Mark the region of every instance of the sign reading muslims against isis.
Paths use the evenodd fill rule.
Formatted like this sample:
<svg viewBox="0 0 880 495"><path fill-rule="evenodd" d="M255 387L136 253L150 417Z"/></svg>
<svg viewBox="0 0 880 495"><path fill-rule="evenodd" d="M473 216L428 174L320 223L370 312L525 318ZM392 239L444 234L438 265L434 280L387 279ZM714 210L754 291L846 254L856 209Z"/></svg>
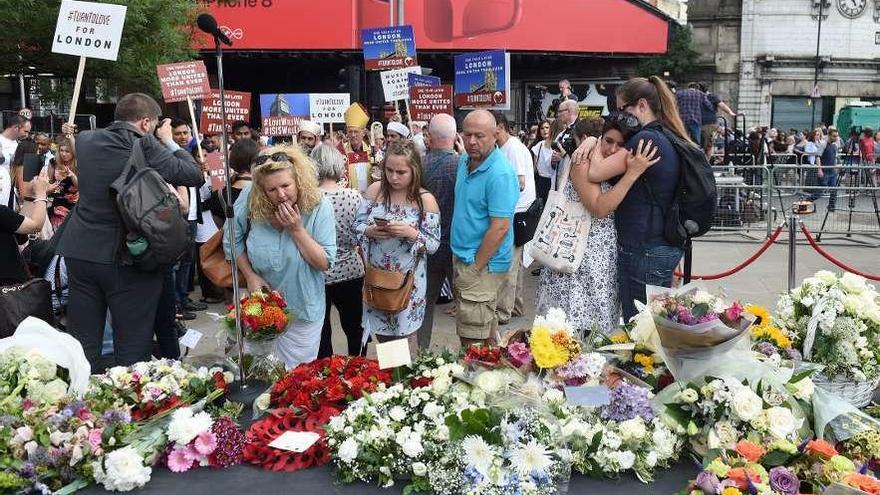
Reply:
<svg viewBox="0 0 880 495"><path fill-rule="evenodd" d="M64 0L61 4L51 51L57 53L115 61L117 59L126 13L127 7L122 5L87 2L72 0Z"/></svg>
<svg viewBox="0 0 880 495"><path fill-rule="evenodd" d="M509 90L510 86L510 56L503 50L492 50L482 52L463 54L454 57L455 82L454 95L454 103L457 108L484 108L505 110L510 108Z"/></svg>
<svg viewBox="0 0 880 495"><path fill-rule="evenodd" d="M421 74L421 67L416 66L402 69L384 71L380 73L386 103L399 100L407 100L409 96L408 74Z"/></svg>
<svg viewBox="0 0 880 495"><path fill-rule="evenodd" d="M440 86L414 86L410 88L409 110L411 113L412 120L429 122L436 115L445 113L453 116L453 107L452 96L453 90L451 85L442 85Z"/></svg>
<svg viewBox="0 0 880 495"><path fill-rule="evenodd" d="M222 133L222 127L223 123L219 90L212 90L211 95L203 100L203 105L200 122L200 132L207 134L218 134ZM231 132L231 127L232 123L238 120L249 121L250 113L251 94L248 92L242 92L225 90L225 99L227 132Z"/></svg>
<svg viewBox="0 0 880 495"><path fill-rule="evenodd" d="M408 25L370 29L362 29L361 34L363 53L366 70L388 70L416 66L417 62L415 39L412 26Z"/></svg>
<svg viewBox="0 0 880 495"><path fill-rule="evenodd" d="M211 95L211 89L204 61L192 61L157 66L157 73L162 88L163 98L166 103L185 101L189 98L194 99L201 99Z"/></svg>
<svg viewBox="0 0 880 495"><path fill-rule="evenodd" d="M345 123L344 114L346 110L350 105L350 94L346 93L311 93L309 96L309 106L310 120L318 124L331 123Z"/></svg>
<svg viewBox="0 0 880 495"><path fill-rule="evenodd" d="M408 87L419 86L439 86L441 83L441 79L438 77L411 73L408 76Z"/></svg>
<svg viewBox="0 0 880 495"><path fill-rule="evenodd" d="M303 119L302 117L286 115L287 116L267 116L262 118L261 134L268 136L292 136L298 133L300 123Z"/></svg>

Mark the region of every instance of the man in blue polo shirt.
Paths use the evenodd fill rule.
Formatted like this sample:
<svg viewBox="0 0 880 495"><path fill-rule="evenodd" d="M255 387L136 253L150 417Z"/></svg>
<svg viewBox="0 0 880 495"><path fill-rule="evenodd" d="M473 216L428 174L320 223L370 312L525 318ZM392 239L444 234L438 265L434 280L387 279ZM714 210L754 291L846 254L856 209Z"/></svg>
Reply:
<svg viewBox="0 0 880 495"><path fill-rule="evenodd" d="M456 323L457 331L463 346L484 342L493 338L497 332L496 308L499 289L510 267L513 248L512 220L519 195L519 187L516 171L496 145L496 120L490 112L483 110L474 110L463 121L463 137L466 153L460 159L457 172L453 217L451 231L451 247L453 255L454 295L458 308Z"/></svg>

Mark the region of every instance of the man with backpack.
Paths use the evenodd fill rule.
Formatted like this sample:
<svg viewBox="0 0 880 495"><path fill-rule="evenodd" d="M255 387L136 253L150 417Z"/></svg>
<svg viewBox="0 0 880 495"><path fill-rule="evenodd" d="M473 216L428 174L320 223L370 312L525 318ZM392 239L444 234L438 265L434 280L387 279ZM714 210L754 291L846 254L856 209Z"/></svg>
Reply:
<svg viewBox="0 0 880 495"><path fill-rule="evenodd" d="M150 96L134 92L121 98L116 106L114 123L104 129L83 132L75 139L79 171L80 200L70 216L59 243L58 253L65 257L69 278L68 329L80 342L94 370L100 371L101 344L107 310L112 311L116 365L128 365L151 358L153 325L163 282L163 274L176 246L186 244L186 225L180 214L180 207L169 188L156 200L156 184L199 187L205 179L191 155L174 142L169 119L159 122L160 107ZM147 205L146 211L137 211ZM115 188L118 195L110 193Z"/></svg>

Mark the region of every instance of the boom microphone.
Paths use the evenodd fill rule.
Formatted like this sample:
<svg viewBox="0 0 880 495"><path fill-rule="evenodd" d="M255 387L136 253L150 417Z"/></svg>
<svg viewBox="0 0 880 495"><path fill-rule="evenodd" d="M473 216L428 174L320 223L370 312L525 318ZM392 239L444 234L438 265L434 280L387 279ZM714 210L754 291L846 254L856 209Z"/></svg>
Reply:
<svg viewBox="0 0 880 495"><path fill-rule="evenodd" d="M215 37L218 40L228 46L232 46L232 43L230 39L223 31L219 29L216 19L211 14L203 13L197 17L197 24L200 30Z"/></svg>

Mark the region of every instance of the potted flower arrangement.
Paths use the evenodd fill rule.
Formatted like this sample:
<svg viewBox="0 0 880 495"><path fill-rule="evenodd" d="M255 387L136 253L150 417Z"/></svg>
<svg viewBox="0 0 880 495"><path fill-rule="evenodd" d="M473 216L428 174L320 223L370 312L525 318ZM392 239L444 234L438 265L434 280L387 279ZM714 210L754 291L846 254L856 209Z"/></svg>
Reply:
<svg viewBox="0 0 880 495"><path fill-rule="evenodd" d="M794 346L803 356L803 360L825 366L814 380L817 386L844 398L857 407L863 407L869 403L874 390L880 381L880 301L877 290L862 277L848 273L841 275L826 271L821 271L803 281L801 285L780 298L777 308L779 326L786 331Z"/></svg>

